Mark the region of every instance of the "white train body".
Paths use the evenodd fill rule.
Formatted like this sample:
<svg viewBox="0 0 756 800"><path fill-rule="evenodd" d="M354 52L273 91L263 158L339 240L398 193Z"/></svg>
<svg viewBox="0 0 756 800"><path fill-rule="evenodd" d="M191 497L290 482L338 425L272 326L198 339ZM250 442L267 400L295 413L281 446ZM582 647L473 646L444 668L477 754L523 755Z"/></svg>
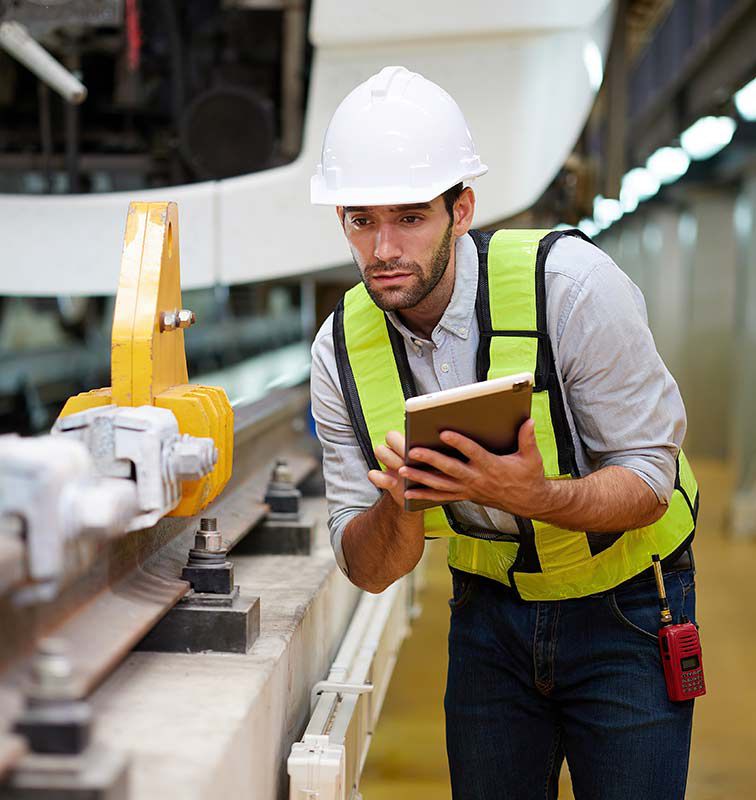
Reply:
<svg viewBox="0 0 756 800"><path fill-rule="evenodd" d="M309 205L309 179L319 158L323 132L336 105L357 84L387 64L401 64L439 83L453 95L464 111L479 150L491 171L474 185L478 200L477 224L491 223L527 208L538 198L563 164L584 125L597 89L596 62L603 62L609 43L613 12L612 0L532 0L528 4L511 0L470 0L462 6L454 0L428 2L313 0L309 34L314 51L301 155L285 166L233 178L139 192L139 200L168 199L179 202L183 286L188 289L301 275L348 263L351 259L331 210ZM0 240L2 244L0 295L111 295L117 285L123 222L133 192L69 195L0 195Z"/></svg>

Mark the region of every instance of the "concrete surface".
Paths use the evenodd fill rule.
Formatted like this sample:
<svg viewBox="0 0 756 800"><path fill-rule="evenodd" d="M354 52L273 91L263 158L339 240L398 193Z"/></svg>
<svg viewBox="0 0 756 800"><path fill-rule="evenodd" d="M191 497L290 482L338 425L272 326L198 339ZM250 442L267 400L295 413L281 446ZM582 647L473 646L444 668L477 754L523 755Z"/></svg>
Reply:
<svg viewBox="0 0 756 800"><path fill-rule="evenodd" d="M337 570L328 541L324 500L307 500L307 511L318 516L317 544L312 556L233 556L236 583L261 598L261 635L248 654L166 654L134 652L93 696L96 719L95 741L105 746L131 754L131 796L132 800L211 800L222 798L266 800L287 797L286 759L292 742L299 739L309 717L309 696L311 685L325 676L358 600L358 592Z"/></svg>

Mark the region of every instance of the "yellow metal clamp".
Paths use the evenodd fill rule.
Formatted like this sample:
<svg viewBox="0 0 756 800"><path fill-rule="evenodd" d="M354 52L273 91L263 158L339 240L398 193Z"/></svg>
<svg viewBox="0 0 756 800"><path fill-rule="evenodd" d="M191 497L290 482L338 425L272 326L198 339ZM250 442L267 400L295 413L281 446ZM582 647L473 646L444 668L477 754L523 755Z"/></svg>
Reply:
<svg viewBox="0 0 756 800"><path fill-rule="evenodd" d="M153 405L171 410L176 416L180 433L200 437L212 437L218 450L218 461L210 474L198 480L183 481L182 499L168 516L193 516L210 503L223 489L231 475L233 451L233 410L223 388L188 384L183 329L194 322L193 314L182 309L180 282L177 205L173 202L133 202L129 205L113 323L111 349L111 386L79 394L68 399L59 417L63 417L91 408L113 404L124 406Z"/></svg>

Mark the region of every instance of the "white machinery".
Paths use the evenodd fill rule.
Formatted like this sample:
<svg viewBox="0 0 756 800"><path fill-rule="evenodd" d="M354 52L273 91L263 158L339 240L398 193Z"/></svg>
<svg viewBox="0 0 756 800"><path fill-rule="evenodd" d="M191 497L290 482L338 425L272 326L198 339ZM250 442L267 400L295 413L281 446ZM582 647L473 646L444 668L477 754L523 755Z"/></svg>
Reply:
<svg viewBox="0 0 756 800"><path fill-rule="evenodd" d="M28 548L27 560L30 578L37 583L26 591L25 599L51 599L59 588L58 582L65 569L64 559L66 542L84 534L96 536L118 535L151 526L174 508L181 498L181 480L196 480L209 474L217 461L218 454L212 439L179 434L177 421L171 410L149 406L125 408L110 405L79 412L57 421L50 436L22 438L12 434L0 437L0 517L13 514L22 520Z"/></svg>
<svg viewBox="0 0 756 800"><path fill-rule="evenodd" d="M319 159L323 132L338 103L356 85L387 64L402 64L443 86L460 104L490 172L474 186L479 200L476 224L489 224L525 209L537 199L563 164L583 126L600 82L600 63L607 50L613 14L612 0L534 0L530 3L471 0L462 9L452 0L410 4L397 0L374 3L364 0L346 5L340 0L313 0L309 34L314 49L302 151L290 165L239 177L139 193L144 200L172 199L179 203L182 215L183 287L190 288L232 284L305 274L350 262L332 210L309 206L309 179ZM0 195L0 237L3 243L3 263L14 267L0 270L0 295L87 295L111 293L116 284L122 221L132 194L112 193L65 196Z"/></svg>

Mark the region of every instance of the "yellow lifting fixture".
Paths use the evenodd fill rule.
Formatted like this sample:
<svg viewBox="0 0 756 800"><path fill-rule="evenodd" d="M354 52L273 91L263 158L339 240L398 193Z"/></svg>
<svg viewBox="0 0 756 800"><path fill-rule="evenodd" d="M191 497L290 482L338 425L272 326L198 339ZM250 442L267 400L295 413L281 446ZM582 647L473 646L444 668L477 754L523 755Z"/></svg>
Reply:
<svg viewBox="0 0 756 800"><path fill-rule="evenodd" d="M203 478L182 482L182 499L168 516L194 516L218 496L230 478L233 453L233 410L223 388L188 384L183 330L195 322L194 314L182 307L179 263L178 210L175 202L131 202L128 211L112 330L111 351L111 386L79 394L68 399L59 417L105 405L132 406L152 405L171 410L177 419L180 433L213 439L218 451L218 460L212 472Z"/></svg>

